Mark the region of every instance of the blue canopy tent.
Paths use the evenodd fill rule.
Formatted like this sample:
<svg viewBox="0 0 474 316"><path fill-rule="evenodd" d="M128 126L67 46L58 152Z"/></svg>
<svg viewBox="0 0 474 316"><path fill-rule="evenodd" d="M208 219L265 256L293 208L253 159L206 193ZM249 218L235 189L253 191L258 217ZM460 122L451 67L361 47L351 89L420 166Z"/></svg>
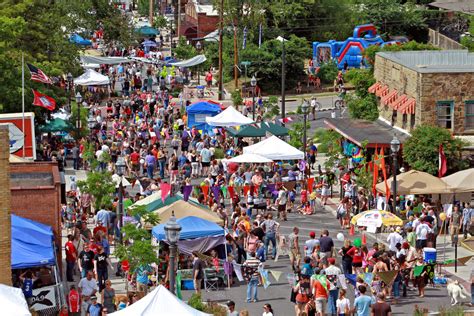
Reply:
<svg viewBox="0 0 474 316"><path fill-rule="evenodd" d="M178 247L180 251L187 254L191 254L194 250L203 253L209 250L225 243L225 230L217 224L201 218L192 216L176 219L182 228L180 235L180 239L178 242ZM164 228L166 224L161 224L153 227L152 232L153 236L160 242L167 242Z"/></svg>
<svg viewBox="0 0 474 316"><path fill-rule="evenodd" d="M159 35L160 33L158 30L152 27L148 26L143 26L137 29L136 28L137 33L138 33L145 36L152 36Z"/></svg>
<svg viewBox="0 0 474 316"><path fill-rule="evenodd" d="M188 119L188 127L192 128L194 125L198 130L202 130L204 132L212 130L212 127L206 123L206 117L212 117L220 113L221 109L219 105L208 101L201 101L190 105L187 109Z"/></svg>
<svg viewBox="0 0 474 316"><path fill-rule="evenodd" d="M92 45L92 41L84 39L84 38L77 34L73 34L69 39L70 42L79 45L86 46L90 46Z"/></svg>
<svg viewBox="0 0 474 316"><path fill-rule="evenodd" d="M55 265L56 263L55 251L53 243L53 232L51 227L37 222L14 215L11 215L11 233L12 237L11 246L12 251L11 253L12 269L19 269L49 265Z"/></svg>

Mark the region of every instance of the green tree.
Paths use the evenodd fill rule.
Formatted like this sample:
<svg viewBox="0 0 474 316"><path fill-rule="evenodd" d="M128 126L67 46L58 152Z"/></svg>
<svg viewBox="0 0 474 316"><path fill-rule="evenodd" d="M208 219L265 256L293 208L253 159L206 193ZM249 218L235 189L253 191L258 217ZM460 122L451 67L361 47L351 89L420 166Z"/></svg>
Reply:
<svg viewBox="0 0 474 316"><path fill-rule="evenodd" d="M288 134L289 132L290 139L288 143L294 147L299 149L302 150L303 148L303 141L304 127L304 123L300 122L299 122L292 124L290 128ZM309 136L308 131L309 131L311 127L309 123L306 124L307 133L307 137Z"/></svg>
<svg viewBox="0 0 474 316"><path fill-rule="evenodd" d="M371 121L375 121L379 116L376 97L372 95L368 95L364 97L360 97L354 94L346 94L345 99L349 112L350 117L354 119L362 119Z"/></svg>
<svg viewBox="0 0 474 316"><path fill-rule="evenodd" d="M416 40L426 40L428 27L426 23L425 14L426 10L424 6L419 6L413 3L402 0L357 0L356 3L354 13L357 17L357 24L369 23L373 23L383 36L407 36Z"/></svg>
<svg viewBox="0 0 474 316"><path fill-rule="evenodd" d="M190 45L186 43L186 38L183 36L181 36L178 41L177 47L173 50L173 54L179 59L188 59L193 57L197 55L197 52L194 46Z"/></svg>
<svg viewBox="0 0 474 316"><path fill-rule="evenodd" d="M318 76L321 80L322 83L332 84L336 78L338 74L339 69L338 71L337 65L335 61L329 61L331 62L326 62L321 64L318 74Z"/></svg>
<svg viewBox="0 0 474 316"><path fill-rule="evenodd" d="M321 128L316 130L314 134L313 139L316 143L319 143L318 148L318 153L324 153L327 158L324 165L326 169L330 170L334 167L341 156L342 151L341 142L343 138L340 134L335 131L331 129L325 129Z"/></svg>
<svg viewBox="0 0 474 316"><path fill-rule="evenodd" d="M80 118L81 124L80 135L77 135L77 128L73 129L74 137L78 140L89 135L90 132L88 126L88 109L81 106L80 111ZM69 119L70 124L73 126L77 127L77 118L78 114L77 107L77 103L73 102L71 106L71 115Z"/></svg>
<svg viewBox="0 0 474 316"><path fill-rule="evenodd" d="M239 106L242 105L243 101L243 99L241 95L241 91L238 89L236 90L235 90L231 93L231 97L233 104L233 106L237 109L239 109Z"/></svg>
<svg viewBox="0 0 474 316"><path fill-rule="evenodd" d="M451 132L446 129L429 125L421 125L414 129L410 137L403 145L403 158L405 162L409 164L411 168L429 173L433 175L437 175L439 163L439 145L442 144L444 152L447 158L448 172L453 172L464 169L467 163L462 158L461 154L462 148L466 146L465 142L457 138L452 137Z"/></svg>
<svg viewBox="0 0 474 316"><path fill-rule="evenodd" d="M275 117L280 115L280 108L278 104L278 97L276 96L271 96L267 99L263 100L263 105L266 109L266 111L264 115L264 118L270 119L274 119Z"/></svg>
<svg viewBox="0 0 474 316"><path fill-rule="evenodd" d="M105 171L94 171L88 173L86 180L78 181L78 185L81 191L88 193L92 195L94 199L94 205L95 209L99 209L103 205L111 205L112 199L112 195L115 191L115 185L112 179L112 173Z"/></svg>
<svg viewBox="0 0 474 316"><path fill-rule="evenodd" d="M157 263L158 259L156 253L156 247L152 245L152 236L151 231L133 224L129 223L122 228L122 233L124 234L125 238L123 245L117 245L114 254L121 261L127 260L130 265L130 271L136 271L136 269L142 265ZM148 212L144 206L132 206L127 209L131 216L141 218L143 225L154 226L159 223L159 218L154 212Z"/></svg>

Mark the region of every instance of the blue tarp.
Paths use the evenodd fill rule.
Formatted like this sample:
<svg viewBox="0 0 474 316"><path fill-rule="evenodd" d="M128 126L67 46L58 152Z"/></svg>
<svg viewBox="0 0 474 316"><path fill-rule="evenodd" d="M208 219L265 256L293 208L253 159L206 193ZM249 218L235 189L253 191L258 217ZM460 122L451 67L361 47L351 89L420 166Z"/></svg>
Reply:
<svg viewBox="0 0 474 316"><path fill-rule="evenodd" d="M176 221L181 225L182 229L180 235L180 240L196 239L197 238L217 236L224 236L224 229L220 226L215 223L208 221L198 217L192 216L181 218ZM161 224L153 227L152 232L153 236L160 241L166 239L164 228L166 224Z"/></svg>
<svg viewBox="0 0 474 316"><path fill-rule="evenodd" d="M216 115L221 112L221 107L217 104L206 101L201 101L190 105L186 110L188 114L188 127L196 126L198 130L208 131L212 129L212 127L206 123L206 117L212 117Z"/></svg>
<svg viewBox="0 0 474 316"><path fill-rule="evenodd" d="M73 34L69 39L70 42L78 45L91 46L92 44L93 43L89 40L84 39L84 38L77 34Z"/></svg>
<svg viewBox="0 0 474 316"><path fill-rule="evenodd" d="M37 222L14 215L11 215L11 233L12 237L11 246L11 253L12 269L17 269L49 265L53 265L56 263L53 242L53 232L51 227Z"/></svg>

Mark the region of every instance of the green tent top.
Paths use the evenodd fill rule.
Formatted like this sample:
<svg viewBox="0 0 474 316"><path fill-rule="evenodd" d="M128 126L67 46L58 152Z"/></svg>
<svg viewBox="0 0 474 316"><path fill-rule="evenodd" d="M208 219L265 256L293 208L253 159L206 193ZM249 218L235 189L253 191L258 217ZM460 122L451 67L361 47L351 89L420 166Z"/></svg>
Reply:
<svg viewBox="0 0 474 316"><path fill-rule="evenodd" d="M53 120L40 127L40 131L44 133L49 133L69 131L73 129L73 126L67 121L63 120L59 118L57 118Z"/></svg>
<svg viewBox="0 0 474 316"><path fill-rule="evenodd" d="M179 200L184 200L184 196L180 193L176 193L176 194L172 196L168 195L164 201L162 200L161 195L161 191L158 191L136 202L132 205L130 205L127 207L144 206L147 212L151 212L156 210L162 207L167 206ZM189 197L188 202L194 205L202 206L196 199Z"/></svg>
<svg viewBox="0 0 474 316"><path fill-rule="evenodd" d="M136 28L137 33L142 34L140 35L151 36L158 35L159 33L160 32L156 29L152 27L148 26L143 26L137 29Z"/></svg>
<svg viewBox="0 0 474 316"><path fill-rule="evenodd" d="M270 133L276 136L284 136L288 135L289 129L281 125L270 122L265 122L261 124L261 129Z"/></svg>
<svg viewBox="0 0 474 316"><path fill-rule="evenodd" d="M246 126L242 126L239 130L237 130L233 128L226 128L227 131L234 137L263 137L266 135L266 131L264 129L255 127L251 125L244 125Z"/></svg>

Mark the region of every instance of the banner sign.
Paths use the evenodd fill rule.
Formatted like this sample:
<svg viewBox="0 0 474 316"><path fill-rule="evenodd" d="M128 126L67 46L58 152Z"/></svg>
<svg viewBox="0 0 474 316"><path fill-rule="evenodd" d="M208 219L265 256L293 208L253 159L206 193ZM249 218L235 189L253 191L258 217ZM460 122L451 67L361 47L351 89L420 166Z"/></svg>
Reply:
<svg viewBox="0 0 474 316"><path fill-rule="evenodd" d="M33 290L33 295L31 299L31 303L30 307L36 311L40 311L42 310L51 308L56 306L55 286L51 286L47 287L43 287L38 289Z"/></svg>

